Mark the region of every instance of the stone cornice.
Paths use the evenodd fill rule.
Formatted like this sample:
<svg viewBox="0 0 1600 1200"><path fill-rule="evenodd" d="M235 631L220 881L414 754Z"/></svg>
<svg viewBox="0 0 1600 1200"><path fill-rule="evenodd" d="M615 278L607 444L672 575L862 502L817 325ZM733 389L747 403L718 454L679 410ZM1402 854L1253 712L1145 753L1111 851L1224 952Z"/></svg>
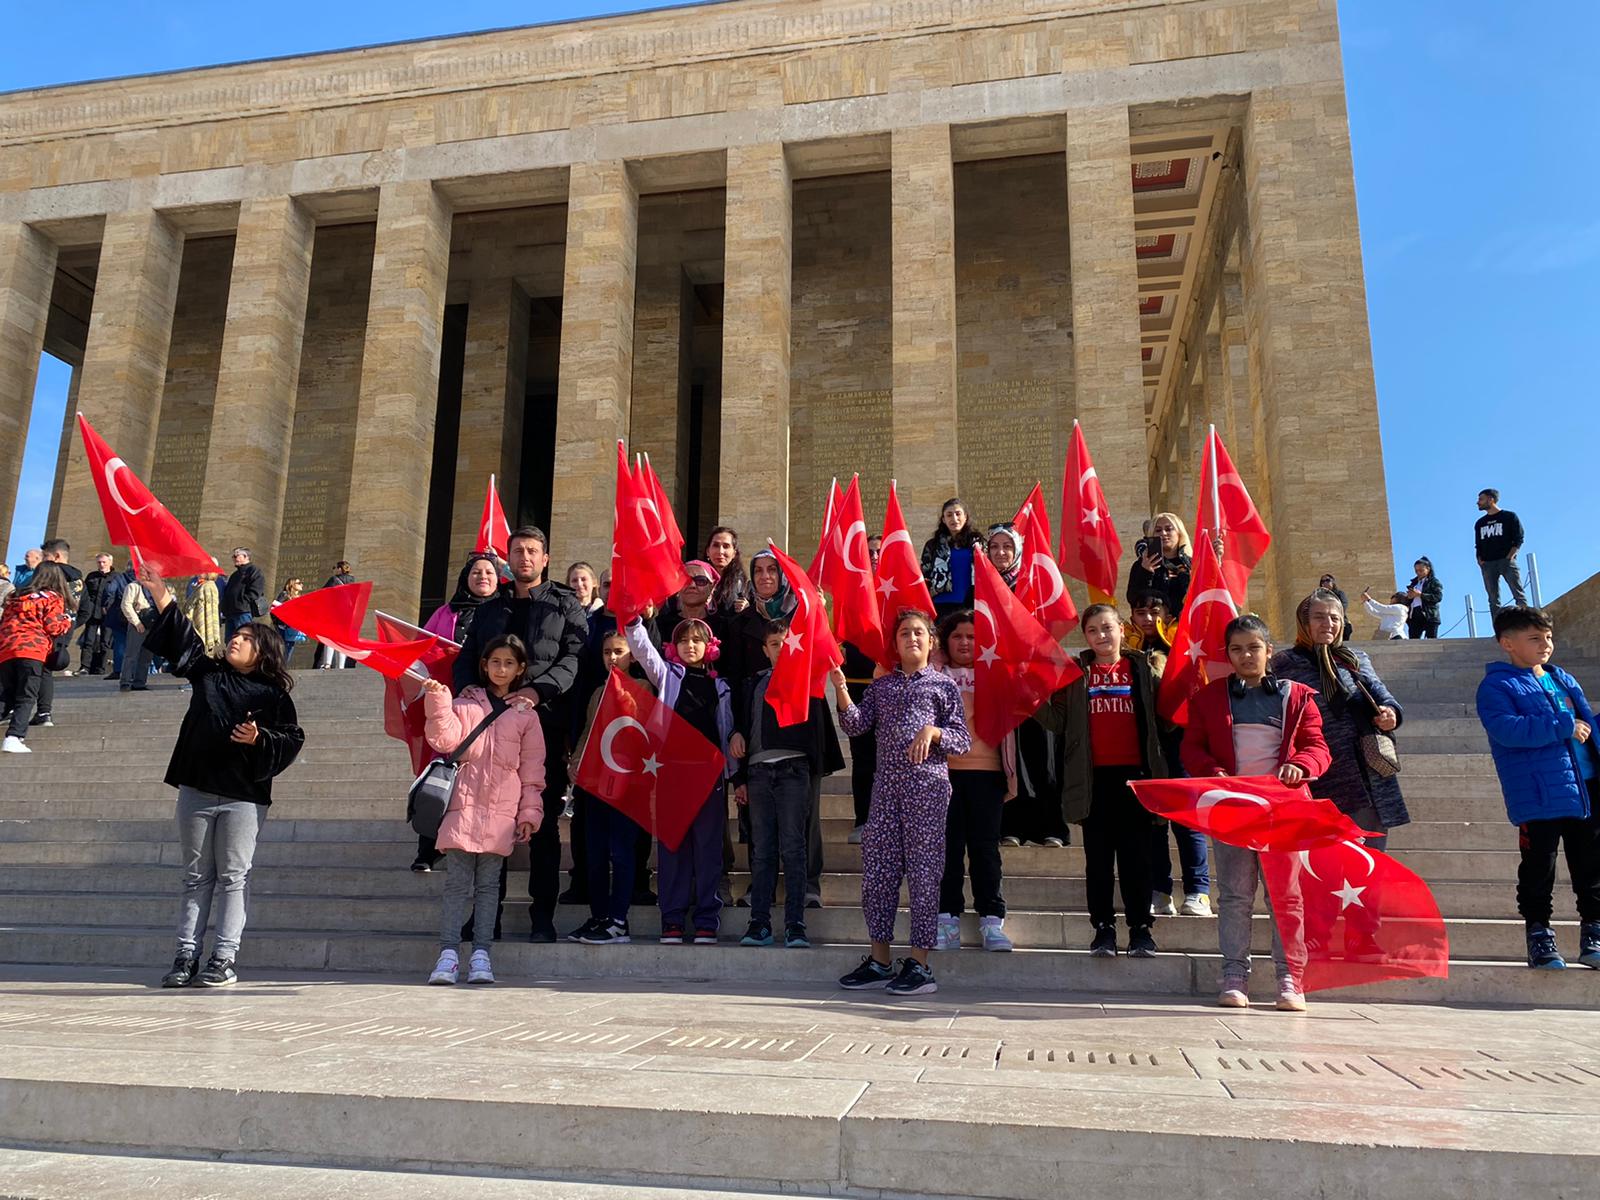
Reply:
<svg viewBox="0 0 1600 1200"><path fill-rule="evenodd" d="M608 72L799 50L815 46L1164 6L1198 0L728 0L713 4L168 73L29 90L0 95L0 145L280 112L303 111L375 100L603 74Z"/></svg>

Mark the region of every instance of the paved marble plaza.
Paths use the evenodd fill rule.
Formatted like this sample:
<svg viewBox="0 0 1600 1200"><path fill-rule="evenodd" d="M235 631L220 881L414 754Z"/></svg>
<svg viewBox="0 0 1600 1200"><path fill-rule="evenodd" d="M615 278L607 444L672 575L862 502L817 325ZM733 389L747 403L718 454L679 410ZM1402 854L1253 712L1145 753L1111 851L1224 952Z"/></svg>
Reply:
<svg viewBox="0 0 1600 1200"><path fill-rule="evenodd" d="M1102 1195L1223 1195L1289 1173L1315 1172L1322 1196L1502 1194L1514 1181L1545 1197L1590 1195L1600 1103L1600 1029L1590 1012L1344 1003L1316 996L1309 1014L1220 1010L1195 1001L1032 994L1013 1000L960 987L909 1000L846 994L829 987L505 979L493 988L432 989L387 977L275 975L219 992L154 990L151 972L4 967L0 984L0 1141L9 1146L366 1168L330 1174L316 1189L335 1195L420 1195L417 1176L385 1192L372 1170L466 1171L549 1180L643 1183L827 1194L1053 1197L1087 1181ZM7 1178L27 1196L127 1194L92 1190L154 1167L115 1159L20 1155L0 1160ZM163 1195L274 1195L298 1174L243 1166L166 1171ZM51 1176L76 1183L52 1192Z"/></svg>

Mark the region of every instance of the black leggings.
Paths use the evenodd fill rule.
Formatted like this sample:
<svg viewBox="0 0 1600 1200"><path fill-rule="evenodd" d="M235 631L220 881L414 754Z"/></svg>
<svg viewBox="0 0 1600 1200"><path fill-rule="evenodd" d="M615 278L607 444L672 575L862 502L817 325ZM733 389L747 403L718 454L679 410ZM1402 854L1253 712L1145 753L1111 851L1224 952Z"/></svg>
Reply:
<svg viewBox="0 0 1600 1200"><path fill-rule="evenodd" d="M952 794L947 813L945 865L940 888L940 912L959 916L964 910L964 857L970 861L974 909L982 917L1004 917L1006 912L1002 889L1002 868L999 844L1005 791L1005 775L998 771L950 770Z"/></svg>

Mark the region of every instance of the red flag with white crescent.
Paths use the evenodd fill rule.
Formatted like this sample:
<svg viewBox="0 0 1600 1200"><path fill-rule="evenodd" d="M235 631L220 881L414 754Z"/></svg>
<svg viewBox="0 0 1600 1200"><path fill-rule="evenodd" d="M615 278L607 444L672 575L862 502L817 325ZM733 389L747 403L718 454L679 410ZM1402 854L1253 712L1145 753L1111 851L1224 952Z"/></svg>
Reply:
<svg viewBox="0 0 1600 1200"><path fill-rule="evenodd" d="M1194 573L1157 694L1157 710L1164 719L1179 725L1187 725L1188 705L1195 692L1214 679L1225 677L1231 672L1226 643L1226 626L1237 616L1239 610L1229 589L1224 585L1214 548L1208 538L1199 538L1194 545Z"/></svg>
<svg viewBox="0 0 1600 1200"><path fill-rule="evenodd" d="M383 708L384 730L387 735L406 744L410 755L414 773L419 773L438 754L427 745L424 732L425 720L423 707L419 702L424 678L435 679L448 687L452 685L452 667L460 647L455 643L439 637L402 675L385 679ZM416 643L429 637L428 632L412 624L379 611L375 615L377 639L384 643Z"/></svg>
<svg viewBox="0 0 1600 1200"><path fill-rule="evenodd" d="M360 634L373 585L371 581L324 587L272 606L272 617L391 679L402 676L440 640L435 635L427 634L422 638L408 641L368 640Z"/></svg>
<svg viewBox="0 0 1600 1200"><path fill-rule="evenodd" d="M780 656L773 668L766 692L766 702L773 710L780 726L794 725L808 719L811 699L825 696L829 671L843 663L843 655L829 627L826 611L819 591L795 561L769 541L768 545L796 598L796 607L791 617Z"/></svg>
<svg viewBox="0 0 1600 1200"><path fill-rule="evenodd" d="M1106 499L1080 426L1075 420L1062 483L1062 518L1059 558L1062 571L1109 598L1116 595L1122 548Z"/></svg>
<svg viewBox="0 0 1600 1200"><path fill-rule="evenodd" d="M667 502L642 462L636 470L629 467L623 442L617 442L617 472L615 496L612 577L607 606L624 626L651 605L659 605L687 584L688 577L681 560L681 547L672 545L667 516L662 507Z"/></svg>
<svg viewBox="0 0 1600 1200"><path fill-rule="evenodd" d="M676 850L705 803L715 801L713 791L724 772L725 760L721 751L642 684L613 669L607 679L573 779L574 783L642 826L670 850Z"/></svg>
<svg viewBox="0 0 1600 1200"><path fill-rule="evenodd" d="M892 670L898 661L894 650L892 633L900 613L906 610L922 611L932 617L935 609L922 572L919 556L912 542L898 498L896 480L890 480L877 575L880 614L885 646L879 664Z"/></svg>
<svg viewBox="0 0 1600 1200"><path fill-rule="evenodd" d="M115 454L80 411L77 419L111 544L128 546L135 567L148 562L161 576L169 578L207 573L224 573L216 561L149 490L120 457Z"/></svg>
<svg viewBox="0 0 1600 1200"><path fill-rule="evenodd" d="M474 552L479 553L491 551L504 561L508 557L510 528L498 494L495 475L490 474L479 531Z"/></svg>
<svg viewBox="0 0 1600 1200"><path fill-rule="evenodd" d="M1238 605L1245 605L1250 574L1271 545L1271 536L1220 438L1213 427L1208 433L1203 457L1195 531L1197 538L1208 541L1220 536L1222 543L1220 556L1221 578Z"/></svg>
<svg viewBox="0 0 1600 1200"><path fill-rule="evenodd" d="M1290 787L1271 776L1141 780L1129 784L1144 807L1228 844L1258 851L1278 935L1305 992L1398 979L1448 976L1448 933L1427 882L1387 854L1363 843L1372 833L1360 829L1329 800L1313 798L1304 786Z"/></svg>
<svg viewBox="0 0 1600 1200"><path fill-rule="evenodd" d="M833 539L834 527L844 495L835 477L831 482L817 552L807 570L808 577L820 588L828 590L824 576Z"/></svg>
<svg viewBox="0 0 1600 1200"><path fill-rule="evenodd" d="M681 560L685 539L661 480L654 471L647 452L642 457L645 485L660 515L664 531L669 543Z"/></svg>
<svg viewBox="0 0 1600 1200"><path fill-rule="evenodd" d="M985 554L974 555L976 573L974 615L977 654L974 663L973 733L992 746L999 746L1004 737L1048 700L1053 692L1078 678L1083 671L1007 586Z"/></svg>
<svg viewBox="0 0 1600 1200"><path fill-rule="evenodd" d="M1022 545L1022 557L1014 593L1049 632L1051 636L1059 640L1077 628L1078 614L1053 554L1051 532L1041 486L1037 483L1014 518L1013 528Z"/></svg>
<svg viewBox="0 0 1600 1200"><path fill-rule="evenodd" d="M833 511L833 518L818 551L817 560L822 563L821 577L808 575L832 598L833 632L840 641L848 641L874 662L883 658L885 640L876 590L876 575L871 563L857 477L852 479Z"/></svg>

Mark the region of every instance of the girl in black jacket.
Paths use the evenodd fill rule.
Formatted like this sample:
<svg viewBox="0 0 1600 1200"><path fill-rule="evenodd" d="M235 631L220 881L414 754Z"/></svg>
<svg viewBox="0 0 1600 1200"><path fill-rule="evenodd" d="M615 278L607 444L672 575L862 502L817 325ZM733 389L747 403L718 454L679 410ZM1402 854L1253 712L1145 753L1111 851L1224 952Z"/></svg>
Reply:
<svg viewBox="0 0 1600 1200"><path fill-rule="evenodd" d="M152 653L168 661L170 673L191 682L192 692L164 781L178 790L177 819L184 874L174 965L162 981L163 987L224 987L236 981L234 963L246 918L246 888L258 834L271 802L271 781L294 761L305 741L290 694L294 682L286 669L283 638L264 622L249 622L229 636L222 659L213 659L157 571L148 562L139 570L139 580L149 592L158 614L145 639ZM199 952L214 894L217 901L212 956L203 971L199 969Z"/></svg>
<svg viewBox="0 0 1600 1200"><path fill-rule="evenodd" d="M1404 594L1411 610L1406 621L1410 639L1438 638L1441 621L1441 606L1444 596L1442 585L1434 573L1431 560L1425 556L1418 559L1414 565L1415 575Z"/></svg>

